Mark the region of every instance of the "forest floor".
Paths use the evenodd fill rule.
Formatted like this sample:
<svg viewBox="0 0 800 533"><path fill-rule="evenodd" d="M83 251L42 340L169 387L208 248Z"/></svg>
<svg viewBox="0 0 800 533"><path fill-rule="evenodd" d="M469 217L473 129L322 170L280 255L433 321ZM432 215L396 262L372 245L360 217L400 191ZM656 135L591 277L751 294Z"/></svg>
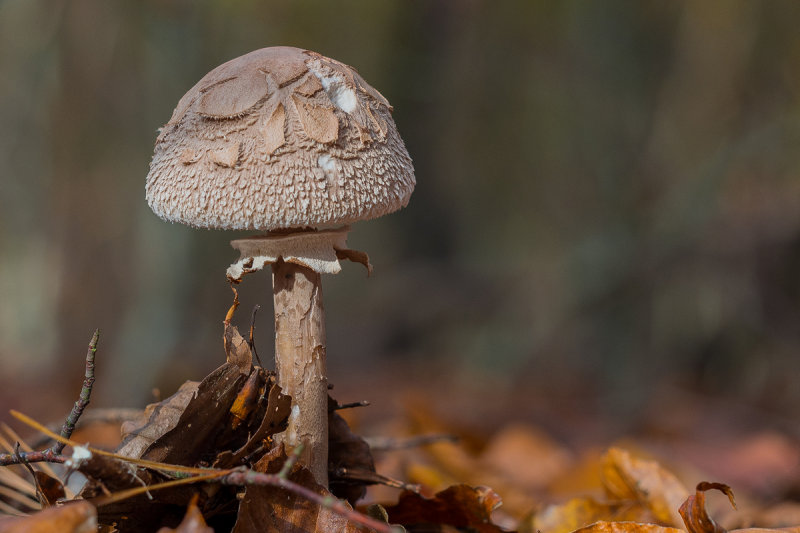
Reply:
<svg viewBox="0 0 800 533"><path fill-rule="evenodd" d="M0 481L0 531L158 531L164 532L253 531L436 531L519 532L624 531L715 533L737 529L762 528L800 530L800 431L787 419L744 405L673 389L657 390L637 411L635 422L608 419L573 394L555 399L530 390L503 391L489 379L473 381L473 386L452 385L431 372L402 371L400 362L332 389L330 407L330 492L296 461L297 453L278 444L291 409L291 399L281 395L273 375L254 365L246 340L228 328L228 361L200 382L189 382L174 394L139 411L84 408L92 388L88 363L75 430L62 430L63 449L54 450L45 430L17 413L13 425L1 428Z"/></svg>

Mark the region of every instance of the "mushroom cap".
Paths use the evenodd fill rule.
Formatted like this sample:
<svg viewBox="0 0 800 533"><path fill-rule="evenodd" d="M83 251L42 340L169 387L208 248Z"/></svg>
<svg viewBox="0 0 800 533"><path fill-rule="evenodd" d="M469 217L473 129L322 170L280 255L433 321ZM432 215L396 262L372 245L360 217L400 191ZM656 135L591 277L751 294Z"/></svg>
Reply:
<svg viewBox="0 0 800 533"><path fill-rule="evenodd" d="M392 120L390 103L351 67L311 51L288 47L274 47L257 50L232 60L212 70L181 98L168 123L160 130L146 182L146 200L156 214L166 220L204 228L256 230L328 226L379 217L406 206L415 184L412 162Z"/></svg>

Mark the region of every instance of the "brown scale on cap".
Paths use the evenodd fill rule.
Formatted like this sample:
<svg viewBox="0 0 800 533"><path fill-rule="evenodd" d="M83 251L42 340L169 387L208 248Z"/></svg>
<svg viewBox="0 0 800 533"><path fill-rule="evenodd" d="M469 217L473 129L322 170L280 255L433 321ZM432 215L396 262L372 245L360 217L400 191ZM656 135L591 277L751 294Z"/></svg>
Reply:
<svg viewBox="0 0 800 533"><path fill-rule="evenodd" d="M286 46L260 49L225 63L207 74L181 99L172 116L159 135L146 184L146 199L155 213L167 220L205 228L266 230L337 225L378 217L405 207L416 183L411 160L391 118L391 106L379 92L367 84L353 68L316 53Z"/></svg>

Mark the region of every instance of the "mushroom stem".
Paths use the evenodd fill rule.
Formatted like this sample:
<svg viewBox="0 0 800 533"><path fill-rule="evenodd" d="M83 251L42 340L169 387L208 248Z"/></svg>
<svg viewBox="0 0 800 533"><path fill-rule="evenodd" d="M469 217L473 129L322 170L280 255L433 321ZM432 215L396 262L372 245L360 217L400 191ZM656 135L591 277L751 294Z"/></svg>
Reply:
<svg viewBox="0 0 800 533"><path fill-rule="evenodd" d="M328 390L326 374L326 345L321 280L320 274L304 266L279 260L272 265L276 344L275 360L278 382L284 393L292 396L293 405L287 430L283 434L282 440L289 448L304 445L299 460L310 469L318 483L328 487Z"/></svg>

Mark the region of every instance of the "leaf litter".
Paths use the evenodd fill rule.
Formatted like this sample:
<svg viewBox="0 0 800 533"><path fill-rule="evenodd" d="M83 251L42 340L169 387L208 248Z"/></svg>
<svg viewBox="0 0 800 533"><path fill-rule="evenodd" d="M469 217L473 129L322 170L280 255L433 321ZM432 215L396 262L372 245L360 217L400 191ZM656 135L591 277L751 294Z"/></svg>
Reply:
<svg viewBox="0 0 800 533"><path fill-rule="evenodd" d="M610 533L719 533L800 532L800 506L790 502L764 509L750 509L736 516L717 505L707 509L706 491L721 491L733 501L733 490L725 484L703 481L690 493L677 473L636 451L617 446L595 455L570 451L536 427L517 423L503 427L491 438L482 440L438 421L427 406L418 404L408 410L412 432L365 439L352 430L343 408L366 405L365 401L342 405L329 398L330 491L316 483L312 474L277 442L291 411L291 398L281 393L273 373L253 364L253 346L230 323L230 312L222 335L228 361L199 382L186 382L174 395L148 406L138 417L121 425L122 440L114 456L67 440L73 446L72 469L58 475L23 461L0 469L0 533L23 531L105 532L148 531L187 533L279 531L292 533L378 531L499 533L505 531L561 533L575 532ZM66 492L63 478L80 473L88 479L77 498ZM553 501L569 485L583 493ZM368 442L381 442L380 451L372 450ZM10 441L22 440L7 428ZM735 524L764 527L732 528Z"/></svg>

